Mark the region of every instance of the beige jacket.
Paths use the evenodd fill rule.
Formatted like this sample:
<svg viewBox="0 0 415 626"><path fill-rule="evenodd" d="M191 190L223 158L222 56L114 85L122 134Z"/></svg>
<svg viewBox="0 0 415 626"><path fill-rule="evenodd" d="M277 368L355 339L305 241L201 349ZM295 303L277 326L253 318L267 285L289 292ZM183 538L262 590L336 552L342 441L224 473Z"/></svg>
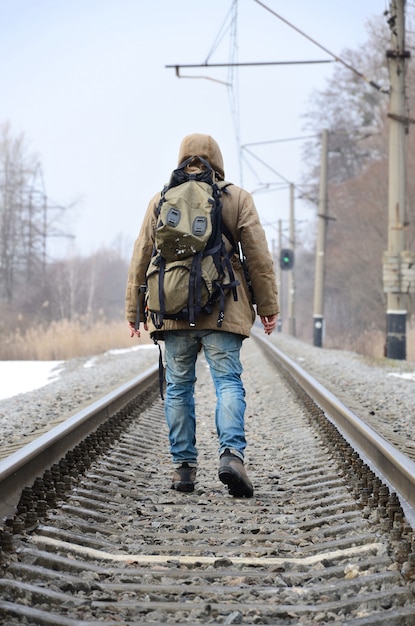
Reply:
<svg viewBox="0 0 415 626"><path fill-rule="evenodd" d="M235 277L241 284L237 287L238 299L235 302L231 293L226 296L225 314L221 329L217 328L217 309L208 315L202 313L197 319L196 328L207 330L222 330L248 337L256 315L269 316L279 313L277 290L272 258L269 251L264 231L261 224L251 194L232 184L225 188L222 197L223 208L222 215L225 224L231 232L235 241L240 243L246 258L256 303L256 313L252 303L242 267L237 254L232 259ZM155 230L157 219L157 209L160 198L159 192L150 201L142 226L134 247L129 269L126 293L126 320L133 323L136 319L140 286L145 284L146 273L153 251ZM220 149L215 140L206 135L195 134L185 137L181 145L179 156L179 164L191 156L202 156L212 165L220 181L224 178L223 160ZM165 320L162 330L190 329L187 321ZM157 332L149 319L149 330L152 336L162 338L162 333ZM143 321L143 313L141 309L139 321Z"/></svg>

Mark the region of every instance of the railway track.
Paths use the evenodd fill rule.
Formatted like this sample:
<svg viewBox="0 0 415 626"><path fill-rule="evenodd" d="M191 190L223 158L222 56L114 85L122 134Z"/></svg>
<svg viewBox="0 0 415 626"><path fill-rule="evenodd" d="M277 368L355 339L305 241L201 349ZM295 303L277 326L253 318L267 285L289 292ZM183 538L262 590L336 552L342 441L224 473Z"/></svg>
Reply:
<svg viewBox="0 0 415 626"><path fill-rule="evenodd" d="M276 350L264 357L269 345L259 339L245 350L243 357L258 366L246 373L248 454L246 464L255 489L253 499L234 499L217 478L217 454L213 418L214 393L205 360L199 359L197 392L199 460L198 481L192 495L170 490L171 464L167 449L167 434L155 370L71 419L78 433L74 434L66 422L42 439L42 450L34 468L35 443L15 454L13 471L7 460L0 462L1 515L7 514L1 534L0 625L29 624L69 626L90 626L99 624L278 624L285 625L337 623L350 626L415 624L413 505L413 465L369 430L330 394ZM16 511L10 512L19 492L25 486ZM376 463L382 464L382 473L376 474ZM333 425L339 420L341 435Z"/></svg>

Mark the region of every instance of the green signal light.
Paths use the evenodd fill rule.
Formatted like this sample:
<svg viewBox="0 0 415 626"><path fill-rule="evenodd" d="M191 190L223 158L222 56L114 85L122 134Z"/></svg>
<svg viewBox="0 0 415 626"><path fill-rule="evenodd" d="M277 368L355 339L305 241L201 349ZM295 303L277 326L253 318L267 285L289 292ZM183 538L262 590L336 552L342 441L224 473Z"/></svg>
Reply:
<svg viewBox="0 0 415 626"><path fill-rule="evenodd" d="M282 249L280 253L280 268L283 270L288 270L293 268L294 262L294 254L293 250L289 249Z"/></svg>

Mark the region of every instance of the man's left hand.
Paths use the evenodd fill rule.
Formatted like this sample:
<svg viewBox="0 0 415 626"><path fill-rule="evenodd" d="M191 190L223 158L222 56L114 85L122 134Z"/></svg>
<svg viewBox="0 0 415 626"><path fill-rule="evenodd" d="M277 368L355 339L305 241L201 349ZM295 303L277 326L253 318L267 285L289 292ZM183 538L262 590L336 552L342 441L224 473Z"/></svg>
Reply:
<svg viewBox="0 0 415 626"><path fill-rule="evenodd" d="M267 335L270 335L276 327L277 323L277 314L273 314L275 315L264 316L260 316L261 321L264 327L264 330Z"/></svg>

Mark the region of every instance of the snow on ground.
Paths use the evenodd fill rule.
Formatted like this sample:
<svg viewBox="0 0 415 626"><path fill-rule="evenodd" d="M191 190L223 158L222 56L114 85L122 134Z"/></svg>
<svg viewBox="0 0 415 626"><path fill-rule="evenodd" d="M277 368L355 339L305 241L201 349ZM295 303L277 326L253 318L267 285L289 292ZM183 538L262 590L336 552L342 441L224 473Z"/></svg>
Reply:
<svg viewBox="0 0 415 626"><path fill-rule="evenodd" d="M64 361L0 361L0 400L41 388L58 379L63 368ZM150 349L155 349L153 344L142 344L131 348L111 350L104 354L121 354L137 350ZM386 376L391 376L415 382L415 372L405 372L401 373L385 373ZM94 367L98 361L98 357L92 357L84 363L84 367L89 368Z"/></svg>
<svg viewBox="0 0 415 626"><path fill-rule="evenodd" d="M63 368L64 361L0 361L0 400L38 389L58 379ZM127 352L149 348L155 349L153 344L145 344L131 348L120 350L110 350L106 354L120 354ZM97 361L97 357L93 357L84 363L84 367L93 367Z"/></svg>
<svg viewBox="0 0 415 626"><path fill-rule="evenodd" d="M44 386L58 378L64 361L0 361L0 400L8 398L21 393L29 392Z"/></svg>
<svg viewBox="0 0 415 626"><path fill-rule="evenodd" d="M388 373L387 376L400 378L405 380L414 381L415 383L415 372L405 372L401 373Z"/></svg>
<svg viewBox="0 0 415 626"><path fill-rule="evenodd" d="M148 344L137 345L131 348L117 349L112 349L105 353L109 355L119 355L145 349L154 349L154 343ZM98 360L98 356L94 356L89 359L84 365L85 368L89 368L94 366Z"/></svg>

